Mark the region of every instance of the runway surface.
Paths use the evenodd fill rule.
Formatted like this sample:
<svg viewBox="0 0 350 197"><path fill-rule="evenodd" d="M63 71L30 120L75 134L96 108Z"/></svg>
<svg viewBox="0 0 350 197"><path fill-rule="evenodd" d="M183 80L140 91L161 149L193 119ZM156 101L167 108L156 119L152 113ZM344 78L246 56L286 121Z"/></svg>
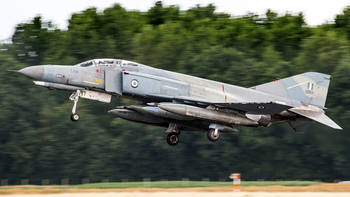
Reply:
<svg viewBox="0 0 350 197"><path fill-rule="evenodd" d="M179 197L177 196L186 197L213 197L211 196L220 197L301 197L299 196L306 197L330 197L328 196L337 197L349 197L350 193L345 192L341 193L325 192L278 192L269 193L271 192L214 192L216 193L210 192L110 192L106 193L71 193L49 194L31 194L9 195L12 197L93 197L97 196L102 197L116 197L114 196L123 197L165 197L163 196L170 197ZM10 196L8 195L0 195L1 196Z"/></svg>
<svg viewBox="0 0 350 197"><path fill-rule="evenodd" d="M0 188L0 197L4 196L19 197L30 197L34 196L43 197L91 197L95 196L108 197L116 196L121 197L161 197L165 196L170 197L179 197L177 196L185 197L189 196L208 197L214 196L219 197L233 196L236 197L301 197L299 196L308 197L350 197L350 184L343 184L328 183L324 184L320 184L307 186L283 186L279 185L267 186L255 186L241 187L241 192L233 192L233 186L215 187L204 187L182 188L135 188L113 189L84 189L62 188L54 188L51 186L47 186L47 188L36 189L37 186L28 186L23 188L23 186L11 186Z"/></svg>

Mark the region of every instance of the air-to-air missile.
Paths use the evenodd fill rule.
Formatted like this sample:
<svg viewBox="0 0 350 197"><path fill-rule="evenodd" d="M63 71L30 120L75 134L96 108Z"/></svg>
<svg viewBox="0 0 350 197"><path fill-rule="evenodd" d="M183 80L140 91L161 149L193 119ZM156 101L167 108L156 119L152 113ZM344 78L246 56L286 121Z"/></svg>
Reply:
<svg viewBox="0 0 350 197"><path fill-rule="evenodd" d="M113 115L131 121L158 126L167 127L167 143L173 146L178 144L181 131L193 130L194 131L205 130L210 141L216 141L221 137L220 133L226 133L239 131L233 126L266 127L275 124L288 122L295 132L304 133L313 120L336 129L342 129L324 113L327 94L331 76L326 74L311 72L301 74L248 88L241 87L150 67L139 63L117 59L94 59L73 66L51 65L32 66L16 71L34 80L34 84L54 90L74 91L70 97L74 102L71 118L72 121L77 121L81 118L76 112L77 104L80 97L109 103L112 96L135 100L141 104L109 110L108 112Z"/></svg>

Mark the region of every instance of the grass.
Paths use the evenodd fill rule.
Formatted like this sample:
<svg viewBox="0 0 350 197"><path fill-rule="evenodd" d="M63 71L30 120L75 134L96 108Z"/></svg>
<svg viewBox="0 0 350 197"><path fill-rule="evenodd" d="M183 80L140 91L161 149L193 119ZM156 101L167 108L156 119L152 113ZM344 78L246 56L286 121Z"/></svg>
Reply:
<svg viewBox="0 0 350 197"><path fill-rule="evenodd" d="M319 184L323 184L322 182L308 181L258 181L260 182L252 181L246 181L248 182L243 182L242 181L241 186L270 186L274 185L289 186L306 186Z"/></svg>
<svg viewBox="0 0 350 197"><path fill-rule="evenodd" d="M171 188L194 187L211 187L228 186L232 186L232 181L228 182L202 181L155 181L153 182L122 182L100 183L94 183L77 185L63 186L27 186L29 187L23 186L15 186L17 187L4 186L0 187L0 189L12 189L16 188L25 189L44 189L48 188L61 189L107 189L130 188L140 188L144 187L149 188ZM318 184L322 184L322 182L306 181L257 181L259 182L253 181L245 181L240 183L242 187L251 186L270 186L274 185L289 186L306 186Z"/></svg>
<svg viewBox="0 0 350 197"><path fill-rule="evenodd" d="M3 189L42 189L49 188L53 188L55 187L40 186L34 186L36 187L30 186L2 186L1 185L0 190Z"/></svg>

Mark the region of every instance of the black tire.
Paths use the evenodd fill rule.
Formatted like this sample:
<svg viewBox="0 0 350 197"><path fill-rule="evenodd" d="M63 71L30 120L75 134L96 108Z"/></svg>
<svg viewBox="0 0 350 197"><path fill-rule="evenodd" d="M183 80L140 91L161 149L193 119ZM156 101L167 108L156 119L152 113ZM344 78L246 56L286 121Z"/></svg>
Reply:
<svg viewBox="0 0 350 197"><path fill-rule="evenodd" d="M74 122L78 121L80 118L80 117L76 112L74 115L73 113L70 117L70 119Z"/></svg>
<svg viewBox="0 0 350 197"><path fill-rule="evenodd" d="M221 135L220 131L218 130L217 136L214 136L215 130L216 129L211 129L207 132L207 136L210 141L215 142L219 140Z"/></svg>
<svg viewBox="0 0 350 197"><path fill-rule="evenodd" d="M166 140L167 142L170 146L174 146L178 144L179 142L179 135L176 133L169 133L167 136Z"/></svg>

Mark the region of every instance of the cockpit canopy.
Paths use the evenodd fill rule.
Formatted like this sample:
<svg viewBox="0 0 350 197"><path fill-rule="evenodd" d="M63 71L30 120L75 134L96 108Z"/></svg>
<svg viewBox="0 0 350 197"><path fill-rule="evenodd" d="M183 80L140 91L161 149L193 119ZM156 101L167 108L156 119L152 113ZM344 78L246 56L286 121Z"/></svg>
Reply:
<svg viewBox="0 0 350 197"><path fill-rule="evenodd" d="M82 63L77 64L74 66L79 67L92 67L109 66L122 66L120 67L127 66L138 66L139 64L134 62L125 60L117 59L92 59L94 60L89 60Z"/></svg>

